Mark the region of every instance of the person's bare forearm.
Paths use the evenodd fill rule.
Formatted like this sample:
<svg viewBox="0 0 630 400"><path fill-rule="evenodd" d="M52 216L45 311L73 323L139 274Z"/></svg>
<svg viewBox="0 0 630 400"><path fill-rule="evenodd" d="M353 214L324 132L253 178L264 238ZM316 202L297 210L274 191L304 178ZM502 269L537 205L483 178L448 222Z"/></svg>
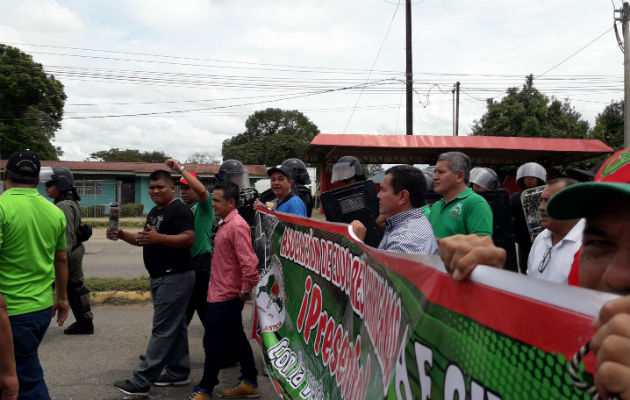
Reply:
<svg viewBox="0 0 630 400"><path fill-rule="evenodd" d="M0 376L4 375L7 376L16 376L16 368L14 354L12 333L5 300L0 293Z"/></svg>
<svg viewBox="0 0 630 400"><path fill-rule="evenodd" d="M56 295L57 299L62 300L67 300L67 287L68 273L67 254L65 250L63 251L56 251L54 260L55 280L55 285Z"/></svg>

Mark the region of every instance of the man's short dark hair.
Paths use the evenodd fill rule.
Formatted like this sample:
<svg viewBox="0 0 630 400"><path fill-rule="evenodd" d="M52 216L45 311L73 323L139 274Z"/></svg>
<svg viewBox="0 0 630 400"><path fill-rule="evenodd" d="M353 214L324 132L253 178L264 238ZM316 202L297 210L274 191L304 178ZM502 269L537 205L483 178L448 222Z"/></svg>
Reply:
<svg viewBox="0 0 630 400"><path fill-rule="evenodd" d="M24 176L22 175L9 170L8 170L4 172L6 173L6 175L12 182L20 184L33 185L37 185L39 181L39 177L32 177Z"/></svg>
<svg viewBox="0 0 630 400"><path fill-rule="evenodd" d="M149 181L153 181L162 180L171 185L173 185L174 181L171 175L168 171L164 170L157 170L152 172L149 176Z"/></svg>
<svg viewBox="0 0 630 400"><path fill-rule="evenodd" d="M424 173L420 170L414 167L407 165L400 165L389 168L384 175L391 174L391 184L396 194L403 190L407 190L409 193L410 201L411 205L415 208L421 207L426 204L426 197L427 187Z"/></svg>
<svg viewBox="0 0 630 400"><path fill-rule="evenodd" d="M468 185L470 176L471 165L471 161L469 157L464 153L455 151L441 153L437 161L448 161L448 167L451 172L457 174L461 171L464 171L465 174L464 179L465 184Z"/></svg>
<svg viewBox="0 0 630 400"><path fill-rule="evenodd" d="M567 187L579 183L576 179L564 177L559 177L561 178L555 178L551 180L547 183L547 186L559 183L564 183L564 186Z"/></svg>
<svg viewBox="0 0 630 400"><path fill-rule="evenodd" d="M223 198L228 201L231 199L235 199L235 205L239 200L239 187L235 184L231 182L225 183L219 183L214 187L213 191L218 190L222 190L223 194Z"/></svg>

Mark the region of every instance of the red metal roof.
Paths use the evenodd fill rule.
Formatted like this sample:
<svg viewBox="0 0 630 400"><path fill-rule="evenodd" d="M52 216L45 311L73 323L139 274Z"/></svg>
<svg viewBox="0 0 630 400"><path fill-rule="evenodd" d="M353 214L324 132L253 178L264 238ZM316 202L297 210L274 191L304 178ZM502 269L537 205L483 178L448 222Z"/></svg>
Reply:
<svg viewBox="0 0 630 400"><path fill-rule="evenodd" d="M396 135L318 134L312 141L306 152L305 161L312 162L334 162L343 155L352 155L367 163L425 163L434 164L440 153L454 150L466 153L475 165L513 165L528 161L535 161L552 164L581 160L612 152L611 148L599 140L515 137L471 136L418 136Z"/></svg>
<svg viewBox="0 0 630 400"><path fill-rule="evenodd" d="M60 166L68 168L75 173L90 174L117 173L115 174L147 175L156 170L161 169L167 169L163 163L127 162L109 162L87 161L64 161L42 160L41 166ZM220 165L210 164L185 164L187 170L195 172L201 176L205 176L216 175ZM244 165L248 171L250 176L256 178L267 177L267 168L263 165ZM6 164L6 160L2 160L1 165L3 169Z"/></svg>

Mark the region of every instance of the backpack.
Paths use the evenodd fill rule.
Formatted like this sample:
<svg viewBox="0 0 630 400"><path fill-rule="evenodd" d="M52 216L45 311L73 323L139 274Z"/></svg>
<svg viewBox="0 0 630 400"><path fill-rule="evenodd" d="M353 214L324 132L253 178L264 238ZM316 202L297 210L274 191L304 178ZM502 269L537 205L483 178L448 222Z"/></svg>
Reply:
<svg viewBox="0 0 630 400"><path fill-rule="evenodd" d="M80 223L78 228L77 231L77 243L82 243L88 240L89 240L92 235L92 226L81 223Z"/></svg>

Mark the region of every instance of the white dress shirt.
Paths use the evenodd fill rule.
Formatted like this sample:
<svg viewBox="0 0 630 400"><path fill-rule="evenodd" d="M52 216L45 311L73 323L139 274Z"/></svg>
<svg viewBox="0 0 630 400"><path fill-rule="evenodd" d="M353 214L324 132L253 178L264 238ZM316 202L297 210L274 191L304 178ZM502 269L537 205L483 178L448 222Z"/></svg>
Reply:
<svg viewBox="0 0 630 400"><path fill-rule="evenodd" d="M564 238L552 246L551 233L548 229L543 230L536 238L531 248L528 260L527 275L536 278L561 283L567 283L572 264L575 254L581 247L585 220L581 219L567 234Z"/></svg>

